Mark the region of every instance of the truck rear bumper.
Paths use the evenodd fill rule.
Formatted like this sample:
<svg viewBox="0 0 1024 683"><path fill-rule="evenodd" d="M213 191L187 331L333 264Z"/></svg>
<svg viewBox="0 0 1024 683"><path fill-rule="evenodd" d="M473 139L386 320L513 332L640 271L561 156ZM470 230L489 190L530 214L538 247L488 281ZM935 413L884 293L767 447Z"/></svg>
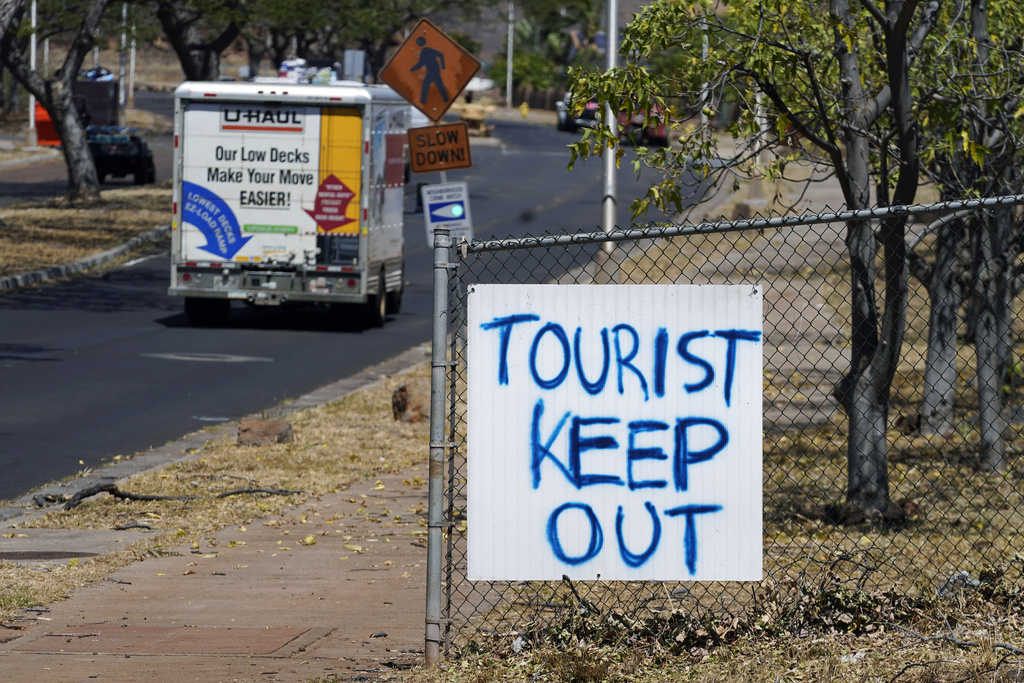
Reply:
<svg viewBox="0 0 1024 683"><path fill-rule="evenodd" d="M171 287L168 291L169 296L183 298L200 298L238 300L251 304L261 306L277 306L292 303L340 303L359 304L366 303L368 299L367 295L357 294L325 293L314 293L298 291L283 291L246 289L224 290L216 290L189 288Z"/></svg>

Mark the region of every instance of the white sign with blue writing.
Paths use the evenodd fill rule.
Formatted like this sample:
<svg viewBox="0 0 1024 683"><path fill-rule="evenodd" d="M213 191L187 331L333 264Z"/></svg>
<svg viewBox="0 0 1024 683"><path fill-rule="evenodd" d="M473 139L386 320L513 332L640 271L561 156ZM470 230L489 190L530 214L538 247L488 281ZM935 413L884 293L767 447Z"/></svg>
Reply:
<svg viewBox="0 0 1024 683"><path fill-rule="evenodd" d="M425 220L428 246L433 249L433 232L435 227L447 227L451 232L452 244L456 245L462 242L463 236L468 242L473 240L473 231L469 199L468 186L465 181L421 186L421 195Z"/></svg>
<svg viewBox="0 0 1024 683"><path fill-rule="evenodd" d="M715 580L758 581L762 575L762 293L760 286L624 285L470 285L468 292L468 575L471 580L607 580Z"/></svg>

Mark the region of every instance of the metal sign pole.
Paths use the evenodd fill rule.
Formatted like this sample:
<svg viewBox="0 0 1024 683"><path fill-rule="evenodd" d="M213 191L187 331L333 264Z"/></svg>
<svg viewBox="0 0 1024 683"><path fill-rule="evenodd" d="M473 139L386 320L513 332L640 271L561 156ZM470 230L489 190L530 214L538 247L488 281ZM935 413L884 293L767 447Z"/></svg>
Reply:
<svg viewBox="0 0 1024 683"><path fill-rule="evenodd" d="M512 93L514 42L514 19L515 13L513 1L508 2L508 20L506 66L506 90L505 97L507 110L512 107Z"/></svg>
<svg viewBox="0 0 1024 683"><path fill-rule="evenodd" d="M606 233L613 231L615 227L617 212L617 196L615 155L610 151L606 149L603 156L604 193L602 199L602 230ZM605 48L606 52L606 69L610 71L616 67L618 38L617 13L617 0L607 0L607 20ZM612 135L618 135L618 114L612 110L611 105L605 105L605 111L606 123ZM606 242L604 246L605 252L610 252L613 248L612 243Z"/></svg>
<svg viewBox="0 0 1024 683"><path fill-rule="evenodd" d="M450 445L445 442L445 401L447 381L447 342L449 323L449 300L450 233L449 228L440 226L434 229L434 271L433 286L434 292L433 317L429 464L428 507L428 547L426 589L425 641L425 664L431 666L439 663L443 643L441 609L443 570L442 566L443 548L444 467L446 459L444 450Z"/></svg>

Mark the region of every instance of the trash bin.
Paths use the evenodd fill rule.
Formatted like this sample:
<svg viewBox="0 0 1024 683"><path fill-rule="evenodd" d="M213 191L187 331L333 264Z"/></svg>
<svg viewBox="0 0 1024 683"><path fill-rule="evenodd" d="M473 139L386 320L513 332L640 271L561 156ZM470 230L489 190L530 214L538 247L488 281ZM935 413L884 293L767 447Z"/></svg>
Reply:
<svg viewBox="0 0 1024 683"><path fill-rule="evenodd" d="M73 85L73 96L84 99L89 125L98 126L119 125L118 114L118 80L107 81L93 80L76 80Z"/></svg>

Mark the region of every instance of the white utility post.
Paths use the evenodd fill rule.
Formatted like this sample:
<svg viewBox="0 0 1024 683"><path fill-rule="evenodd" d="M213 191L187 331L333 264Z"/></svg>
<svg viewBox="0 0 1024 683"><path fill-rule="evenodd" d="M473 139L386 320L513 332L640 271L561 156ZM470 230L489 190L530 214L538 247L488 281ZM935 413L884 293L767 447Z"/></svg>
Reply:
<svg viewBox="0 0 1024 683"><path fill-rule="evenodd" d="M38 132L36 126L35 104L36 102L34 96L30 91L28 101L28 118L29 122L26 140L27 147L35 147L38 143ZM31 6L31 12L30 14L32 31L30 37L30 68L34 73L36 69L36 51L37 1L33 0Z"/></svg>
<svg viewBox="0 0 1024 683"><path fill-rule="evenodd" d="M135 106L134 96L135 86L136 64L136 54L137 48L135 35L137 26L133 23L131 36L130 59L127 108L134 110Z"/></svg>
<svg viewBox="0 0 1024 683"><path fill-rule="evenodd" d="M606 234L614 230L617 216L617 195L615 154L606 149L603 154L604 166L604 191L602 199L602 229ZM618 39L617 0L607 0L606 55L606 69L610 71L616 67ZM618 113L614 112L609 104L605 106L605 119L611 135L618 136ZM613 247L612 243L605 241L604 246L605 252L610 252Z"/></svg>
<svg viewBox="0 0 1024 683"><path fill-rule="evenodd" d="M126 105L126 73L127 29L127 3L122 1L122 28L119 49L120 56L119 63L119 73L118 77L119 87L119 97L118 102L119 110L123 112Z"/></svg>
<svg viewBox="0 0 1024 683"><path fill-rule="evenodd" d="M507 52L506 85L506 108L510 109L512 106L512 82L513 64L514 42L514 2L509 1L508 6Z"/></svg>

